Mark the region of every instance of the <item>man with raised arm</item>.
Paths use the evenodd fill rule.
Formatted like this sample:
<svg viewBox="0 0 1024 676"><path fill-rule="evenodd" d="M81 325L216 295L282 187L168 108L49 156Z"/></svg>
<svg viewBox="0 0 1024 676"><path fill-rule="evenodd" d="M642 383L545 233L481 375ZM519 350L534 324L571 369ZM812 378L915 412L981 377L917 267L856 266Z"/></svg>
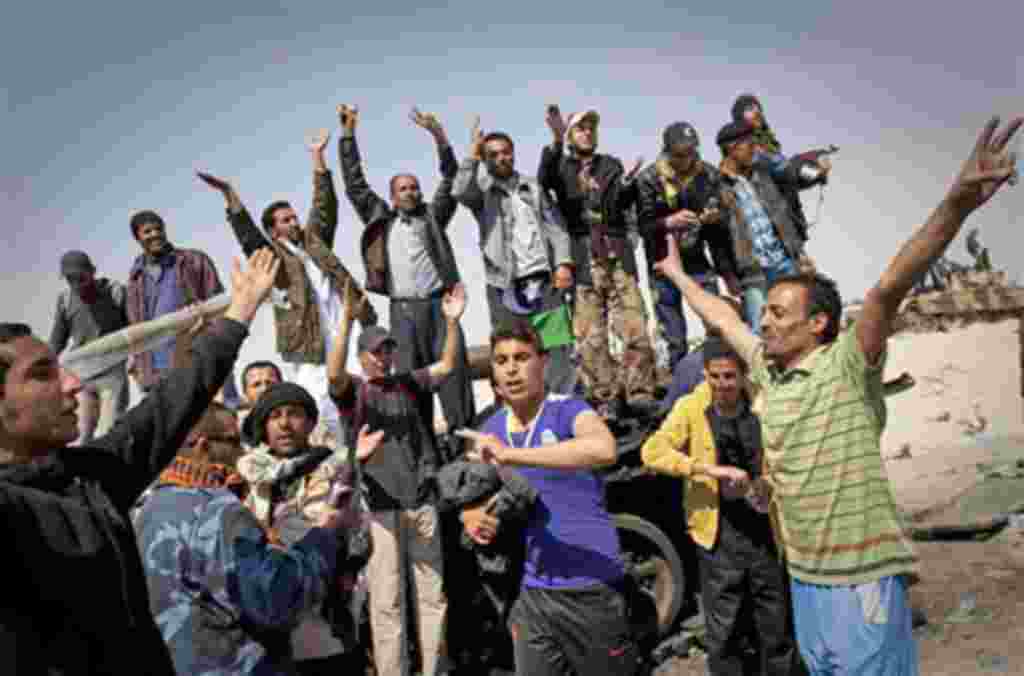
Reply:
<svg viewBox="0 0 1024 676"><path fill-rule="evenodd" d="M441 182L429 204L424 202L418 178L410 174L397 174L390 179L390 205L370 187L365 177L355 134L359 116L357 108L341 105L338 110L341 123L340 158L347 196L365 226L360 245L366 272L366 289L390 298L390 332L401 348L395 356L395 367L398 372L411 372L439 360L445 342L447 321L442 311L443 295L461 280L447 230L458 204L452 195L452 187L458 164L443 127L436 117L413 109L410 117L414 123L429 132L435 141L440 161ZM439 396L449 430L467 426L476 414L465 350L460 346L454 372L440 387Z"/></svg>
<svg viewBox="0 0 1024 676"><path fill-rule="evenodd" d="M517 674L535 676L574 674L629 675L637 668L637 651L627 620L623 570L618 535L605 504L603 479L593 471L616 462L616 441L601 417L582 399L547 393L544 385L545 355L538 332L522 320L497 329L491 336L491 358L494 380L506 405L484 424L472 455L485 462L515 468L538 493L526 529L526 563L521 592L512 609L509 622L513 638Z"/></svg>
<svg viewBox="0 0 1024 676"><path fill-rule="evenodd" d="M565 120L556 105L548 106L546 120L554 141L543 149L538 175L541 186L554 195L571 239L576 275L576 284L573 329L580 359L579 372L589 397L600 414L607 419L616 419L621 395L633 407L645 412L654 412L655 358L648 334L643 300L638 286L636 262L632 245L627 237L626 210L632 206L636 193L620 159L597 152L599 115L592 110L575 113ZM621 369L611 356L609 327L623 344Z"/></svg>
<svg viewBox="0 0 1024 676"><path fill-rule="evenodd" d="M442 587L442 542L437 507L437 473L441 462L434 438L431 399L433 391L455 370L462 334L458 323L466 307L466 292L460 282L447 291L442 300L442 312L446 320L445 343L440 361L411 372L392 373L394 357L400 346L383 327L365 327L358 339L358 357L363 373L362 379L347 372L348 341L358 301L351 286L345 289L342 321L328 367L332 397L350 431L366 426L387 431L380 449L364 466L372 550L367 569L370 599L370 615L377 672L381 676L398 676L408 665L403 617L407 608L417 610L423 676L434 676L442 649L447 603ZM415 603L404 605L405 571L411 568Z"/></svg>
<svg viewBox="0 0 1024 676"><path fill-rule="evenodd" d="M707 322L717 327L748 364L752 381L763 389L764 472L773 490L772 507L790 576L797 644L812 674L915 674L919 672L906 587L918 573L918 561L900 522L881 456L880 439L887 418L881 383L888 341L901 303L915 280L939 258L971 213L986 203L1013 174L1013 157L1005 148L1024 121L1018 117L1000 132L997 117L987 124L949 190L923 226L903 245L866 297L857 321L841 330L842 301L834 283L819 275L793 275L777 278L768 291L760 339L737 317L724 300L707 293L684 272L672 248L659 270L676 283L694 310Z"/></svg>
<svg viewBox="0 0 1024 676"><path fill-rule="evenodd" d="M570 356L573 339L572 327L564 296L574 282L573 261L569 237L561 214L536 179L516 172L513 140L503 132L482 133L478 117L472 127L470 154L459 166L453 190L456 199L473 213L478 225L487 287L487 298L492 328L523 317L540 329L549 357L545 380L551 391L572 392L576 382ZM480 162L486 165L486 172L481 176Z"/></svg>
<svg viewBox="0 0 1024 676"><path fill-rule="evenodd" d="M333 447L341 435L334 407L329 400L326 372L326 361L340 319L341 291L351 275L332 250L338 222L338 205L331 174L322 155L330 137L326 130L321 130L311 140L309 146L313 167L313 203L306 225L301 224L292 206L287 201L275 201L264 209L261 219L263 233L254 223L234 187L227 181L202 172L198 173L199 178L224 196L227 207L227 217L245 254L263 247L271 246L282 260L273 300L277 350L286 367L286 379L301 385L315 397L319 408L321 424L315 436L316 443ZM365 326L377 322L372 306L367 302L360 306L359 319Z"/></svg>
<svg viewBox="0 0 1024 676"><path fill-rule="evenodd" d="M0 672L7 674L175 674L170 655L150 612L144 571L128 511L175 455L230 373L248 326L272 286L279 264L269 249L254 253L244 274L235 263L232 275L232 302L224 314L194 339L189 366L169 371L139 404L125 413L109 434L84 447L67 447L78 435L75 397L83 385L75 374L61 368L53 351L23 324L0 323L0 448L13 458L0 466L0 538L17 548L17 555L5 556L0 566L4 602L0 607Z"/></svg>

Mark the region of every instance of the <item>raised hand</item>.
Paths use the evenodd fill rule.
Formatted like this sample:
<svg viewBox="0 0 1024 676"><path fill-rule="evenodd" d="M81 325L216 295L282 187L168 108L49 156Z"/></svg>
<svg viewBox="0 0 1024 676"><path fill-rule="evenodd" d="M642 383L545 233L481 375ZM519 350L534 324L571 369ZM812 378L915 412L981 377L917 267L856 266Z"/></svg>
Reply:
<svg viewBox="0 0 1024 676"><path fill-rule="evenodd" d="M563 140L567 129L567 124L561 113L559 107L555 104L549 104L546 110L545 121L552 133L554 141L557 143Z"/></svg>
<svg viewBox="0 0 1024 676"><path fill-rule="evenodd" d="M224 197L229 208L233 209L240 208L241 204L237 192L231 184L227 180L216 177L208 173L197 171L196 174L205 184L221 193Z"/></svg>
<svg viewBox="0 0 1024 676"><path fill-rule="evenodd" d="M347 104L339 104L337 108L340 124L345 131L350 134L354 132L358 122L359 111L358 106L350 106Z"/></svg>
<svg viewBox="0 0 1024 676"><path fill-rule="evenodd" d="M259 307L269 294L277 274L280 261L271 249L265 247L256 251L249 259L249 264L244 273L237 258L233 260L231 276L232 280L232 297L230 305L225 313L226 317L247 325L251 322Z"/></svg>
<svg viewBox="0 0 1024 676"><path fill-rule="evenodd" d="M480 125L481 121L479 115L476 115L472 124L470 136L471 136L469 153L472 158L478 159L482 159L483 134Z"/></svg>
<svg viewBox="0 0 1024 676"><path fill-rule="evenodd" d="M327 128L322 128L309 133L307 137L307 147L311 153L322 153L330 140L330 132Z"/></svg>
<svg viewBox="0 0 1024 676"><path fill-rule="evenodd" d="M365 296L360 297L353 281L351 277L347 277L344 285L342 294L343 312L343 320L346 324L350 325L360 313L361 306L366 300Z"/></svg>
<svg viewBox="0 0 1024 676"><path fill-rule="evenodd" d="M462 316L466 308L467 302L467 296L464 284L457 283L445 293L442 299L442 312L447 319L454 321L458 321Z"/></svg>
<svg viewBox="0 0 1024 676"><path fill-rule="evenodd" d="M210 187L224 194L234 191L233 187L227 180L216 177L211 174L199 171L195 172L202 181Z"/></svg>
<svg viewBox="0 0 1024 676"><path fill-rule="evenodd" d="M411 121L418 126L428 131L434 137L437 142L447 142L447 138L442 125L437 116L432 113L423 113L415 106L411 109L409 117Z"/></svg>
<svg viewBox="0 0 1024 676"><path fill-rule="evenodd" d="M999 132L999 117L993 117L982 130L975 145L946 196L947 201L966 214L972 212L987 202L1014 173L1014 154L1007 151L1008 144L1024 123L1024 117L1015 118Z"/></svg>
<svg viewBox="0 0 1024 676"><path fill-rule="evenodd" d="M633 164L623 176L623 182L627 183L633 180L643 166L644 160L642 156L636 158Z"/></svg>
<svg viewBox="0 0 1024 676"><path fill-rule="evenodd" d="M379 448L386 431L382 429L375 432L369 432L369 426L364 424L359 431L356 446L356 457L360 462L364 462Z"/></svg>
<svg viewBox="0 0 1024 676"><path fill-rule="evenodd" d="M666 235L667 249L667 255L661 260L653 264L653 269L665 277L672 280L678 279L684 275L679 249L675 233L670 232Z"/></svg>

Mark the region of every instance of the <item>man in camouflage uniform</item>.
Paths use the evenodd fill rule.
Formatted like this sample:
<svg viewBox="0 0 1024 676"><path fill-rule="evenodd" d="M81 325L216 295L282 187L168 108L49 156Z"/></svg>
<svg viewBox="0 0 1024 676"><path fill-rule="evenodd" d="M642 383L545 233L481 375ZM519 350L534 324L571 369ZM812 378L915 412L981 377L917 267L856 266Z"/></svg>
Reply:
<svg viewBox="0 0 1024 676"><path fill-rule="evenodd" d="M549 106L546 121L553 135L553 143L544 149L537 177L545 190L553 192L568 228L576 271L576 297L573 327L580 359L578 373L598 411L606 418L616 418L620 394L624 394L629 406L648 411L655 403L654 353L648 336L643 302L637 282L636 260L626 233L625 212L635 199L630 178L617 158L596 152L599 115L593 110L572 114L566 123L556 106ZM621 369L612 358L609 343L609 319L613 333L624 343ZM568 143L568 153L563 152L564 142Z"/></svg>

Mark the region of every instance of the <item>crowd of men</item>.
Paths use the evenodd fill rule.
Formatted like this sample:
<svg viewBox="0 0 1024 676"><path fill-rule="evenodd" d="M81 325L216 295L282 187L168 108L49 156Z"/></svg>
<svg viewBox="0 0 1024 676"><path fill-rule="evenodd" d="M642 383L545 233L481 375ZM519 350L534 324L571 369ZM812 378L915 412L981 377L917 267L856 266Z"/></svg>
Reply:
<svg viewBox="0 0 1024 676"><path fill-rule="evenodd" d="M600 116L592 109L565 117L549 105L544 119L552 134L535 177L517 172L513 138L473 125L467 156L459 161L438 118L414 109L410 119L432 136L442 180L428 202L415 175L395 175L386 200L367 183L357 142L358 108L339 105L339 157L345 193L362 223L363 285L332 252L340 208L325 157L328 132L310 140L314 197L305 225L289 202L271 202L255 224L233 184L206 172L198 178L220 194L247 264L233 263L231 303L222 316L84 382L58 362L62 350L207 299L223 291L215 263L201 251L173 246L156 211L137 212L128 221L141 250L125 285L99 276L87 253L70 250L59 262L65 280L49 345L20 323L0 323L0 531L18 552L0 564L6 588L0 611L0 655L8 674L360 674L370 667L381 676L417 673L634 674L642 664L636 589L626 571L598 469L616 463L615 425L626 415L664 419L641 448L645 466L686 482L685 504L677 506L697 550L711 674L917 674L907 589L920 571L899 521L878 445L886 420L882 384L887 342L900 302L956 236L965 220L1014 175L1008 144L1024 120L988 123L945 197L868 292L859 319L843 329L840 292L805 254L808 229L798 192L827 180L832 166L821 152L785 156L756 96L742 95L715 139L723 159L717 168L701 159L698 131L685 121L668 124L657 160L644 168L597 151ZM490 365L496 405L477 415L461 322L470 298L485 297L491 320ZM473 213L484 263L485 288L467 291L447 230L460 204ZM265 301L273 307L277 355L245 365L236 394L232 369L252 318ZM659 334L668 343L672 385L661 399L631 229L642 239ZM444 448L434 430L434 393L460 443ZM691 354L684 301L703 321L709 339ZM388 297L390 328L379 326L367 293ZM359 375L349 372L348 354L355 322ZM127 410L129 375L145 396ZM610 334L621 341L621 356L613 356Z"/></svg>

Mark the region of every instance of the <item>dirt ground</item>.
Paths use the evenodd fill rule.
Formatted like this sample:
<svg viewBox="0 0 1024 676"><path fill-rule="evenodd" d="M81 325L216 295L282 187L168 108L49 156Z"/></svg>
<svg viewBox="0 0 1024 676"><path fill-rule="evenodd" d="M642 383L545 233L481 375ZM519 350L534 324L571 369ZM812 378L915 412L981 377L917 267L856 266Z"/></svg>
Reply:
<svg viewBox="0 0 1024 676"><path fill-rule="evenodd" d="M920 660L920 673L929 676L961 676L993 673L1024 674L1024 530L1007 529L988 541L932 542L916 543L923 570L921 581L911 589L911 599L914 607L924 612L928 623L916 630ZM654 672L659 676L702 676L707 673L703 655L684 659L675 658ZM943 515L938 515L929 522L943 523ZM975 606L970 611L972 594Z"/></svg>

